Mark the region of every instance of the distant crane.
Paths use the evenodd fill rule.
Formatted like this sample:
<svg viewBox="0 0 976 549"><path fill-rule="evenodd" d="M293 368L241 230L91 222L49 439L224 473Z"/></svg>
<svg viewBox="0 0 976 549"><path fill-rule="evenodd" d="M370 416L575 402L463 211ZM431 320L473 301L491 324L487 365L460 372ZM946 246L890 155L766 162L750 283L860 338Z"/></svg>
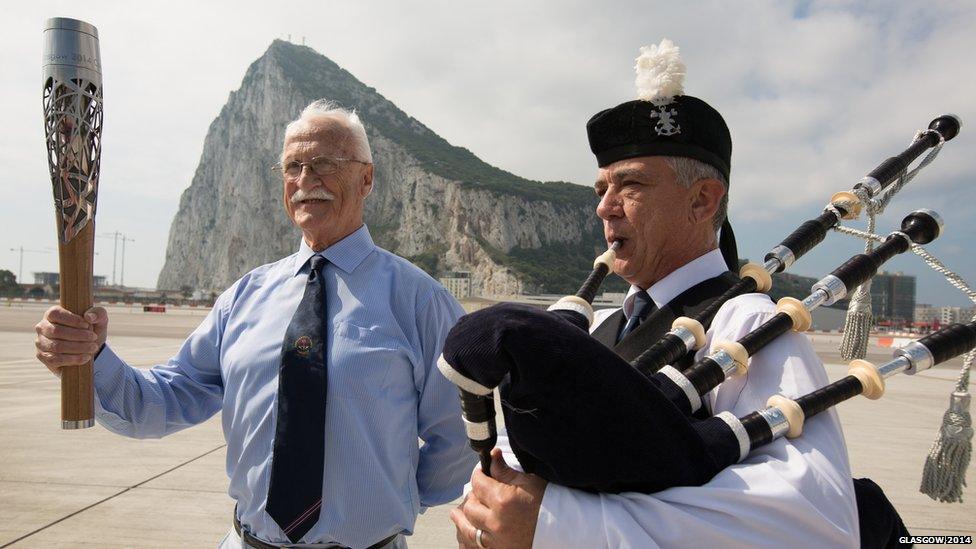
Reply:
<svg viewBox="0 0 976 549"><path fill-rule="evenodd" d="M125 256L125 252L126 242L135 242L135 240L128 238L123 234L122 237L122 254L121 263L120 282L120 286L124 287L124 274Z"/></svg>
<svg viewBox="0 0 976 549"><path fill-rule="evenodd" d="M125 234L119 231L117 231L110 233L103 233L96 236L103 238L114 238L113 254L112 286L116 286L116 275L118 263L117 260L119 243L120 239L122 243L122 257L121 274L119 282L119 285L124 286L124 273L125 251L125 244L127 241L134 242L134 239L127 238Z"/></svg>
<svg viewBox="0 0 976 549"><path fill-rule="evenodd" d="M23 256L25 252L30 253L39 253L48 254L53 253L52 249L39 250L37 249L25 249L22 245L17 248L10 248L10 251L19 251L19 268L17 281L20 285L24 283L22 276L23 262Z"/></svg>

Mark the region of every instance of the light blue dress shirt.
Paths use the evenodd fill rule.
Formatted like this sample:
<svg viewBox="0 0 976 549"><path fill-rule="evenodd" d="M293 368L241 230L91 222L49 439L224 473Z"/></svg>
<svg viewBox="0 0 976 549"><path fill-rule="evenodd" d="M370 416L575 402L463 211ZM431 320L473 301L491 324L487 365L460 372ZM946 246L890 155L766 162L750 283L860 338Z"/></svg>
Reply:
<svg viewBox="0 0 976 549"><path fill-rule="evenodd" d="M427 506L445 503L459 496L475 461L462 426L458 390L440 374L435 365L447 333L464 311L443 287L409 262L375 246L365 226L320 253L329 261L324 271L330 324L327 328L328 384L322 507L320 519L303 540L365 547L397 532L412 533L417 513ZM106 345L95 361L96 416L99 423L113 432L136 438L156 438L205 421L220 410L227 447L226 469L230 480L229 494L237 503L238 519L257 537L276 544L288 541L276 523L265 513L276 421L278 377L284 333L302 297L313 252L303 241L297 254L255 269L229 287L217 300L211 312L168 363L144 371L129 366Z"/></svg>

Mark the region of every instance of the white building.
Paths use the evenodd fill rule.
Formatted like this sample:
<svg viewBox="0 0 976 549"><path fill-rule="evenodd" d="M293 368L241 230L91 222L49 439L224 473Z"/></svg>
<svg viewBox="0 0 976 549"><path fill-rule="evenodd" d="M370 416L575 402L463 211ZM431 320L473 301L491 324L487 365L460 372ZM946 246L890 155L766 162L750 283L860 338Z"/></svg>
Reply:
<svg viewBox="0 0 976 549"><path fill-rule="evenodd" d="M931 325L934 321L939 320L941 323L941 308L933 306L929 304L916 304L914 316L916 323Z"/></svg>
<svg viewBox="0 0 976 549"><path fill-rule="evenodd" d="M472 297L472 292L471 273L466 271L459 271L457 272L445 272L443 276L439 278L440 283L458 300L464 299Z"/></svg>

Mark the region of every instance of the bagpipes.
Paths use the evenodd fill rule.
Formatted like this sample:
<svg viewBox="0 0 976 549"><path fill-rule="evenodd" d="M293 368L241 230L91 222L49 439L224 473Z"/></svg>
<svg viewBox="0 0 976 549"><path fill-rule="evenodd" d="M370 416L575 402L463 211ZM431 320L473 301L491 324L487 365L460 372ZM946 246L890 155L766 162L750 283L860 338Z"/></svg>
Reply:
<svg viewBox="0 0 976 549"><path fill-rule="evenodd" d="M806 299L782 298L773 317L738 341L712 344L713 352L684 371L668 365L704 346L707 326L721 306L735 296L771 288L771 273L782 271L824 239L826 232L843 220L856 217L860 206L868 203L903 174L909 164L929 148L940 146L959 132L960 123L953 115L937 117L906 151L885 161L849 191L835 194L822 215L803 224L766 256L764 265L747 264L740 273L741 279L693 318L678 318L669 333L630 364L587 333L593 316L591 304L603 279L611 272L617 243L595 260L594 269L576 295L563 298L546 311L506 302L462 317L448 335L438 369L460 388L464 423L472 448L480 454L483 471L489 472L490 451L497 441L493 390L500 390L509 442L524 470L565 486L606 493L626 491L655 492L669 487L705 484L721 470L745 458L754 449L784 436L800 436L804 421L858 394L877 399L884 393L884 379L899 372L913 374L976 348L976 323L952 325L899 349L896 359L879 366L861 360L853 361L849 376L796 399L774 394L765 407L739 419L727 411L705 419L692 414L701 407L702 397L728 377L746 371L750 357L787 331L805 332L811 325L810 311L844 298L849 291L870 280L888 259L940 236L942 220L931 210L915 210L874 250L854 256L816 283ZM584 431L586 444L577 442Z"/></svg>

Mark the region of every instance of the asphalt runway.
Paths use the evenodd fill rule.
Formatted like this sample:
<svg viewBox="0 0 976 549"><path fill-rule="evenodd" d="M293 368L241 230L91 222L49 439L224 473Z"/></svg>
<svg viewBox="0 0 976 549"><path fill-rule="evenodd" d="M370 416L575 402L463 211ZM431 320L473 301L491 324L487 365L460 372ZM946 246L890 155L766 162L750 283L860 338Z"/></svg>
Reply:
<svg viewBox="0 0 976 549"><path fill-rule="evenodd" d="M133 440L113 435L101 427L80 431L59 430L59 383L33 356L34 325L48 304L0 302L0 441L0 547L174 547L213 547L229 528L233 503L226 494L225 452L219 417L161 440ZM912 376L896 376L888 380L888 391L882 400L853 399L838 408L848 444L854 477L869 476L884 488L913 534L947 534L976 535L976 516L974 466L968 469L966 503L946 504L934 502L917 491L923 463L942 420L961 360ZM140 308L110 307L110 342L119 354L140 368L168 359L208 311L199 309L171 310L164 314L142 312ZM417 548L455 547L453 526L448 517L450 504L430 509L419 518L409 546ZM839 335L815 335L811 338L832 380L847 372L836 350ZM881 361L891 357L890 349L870 348L868 360Z"/></svg>

